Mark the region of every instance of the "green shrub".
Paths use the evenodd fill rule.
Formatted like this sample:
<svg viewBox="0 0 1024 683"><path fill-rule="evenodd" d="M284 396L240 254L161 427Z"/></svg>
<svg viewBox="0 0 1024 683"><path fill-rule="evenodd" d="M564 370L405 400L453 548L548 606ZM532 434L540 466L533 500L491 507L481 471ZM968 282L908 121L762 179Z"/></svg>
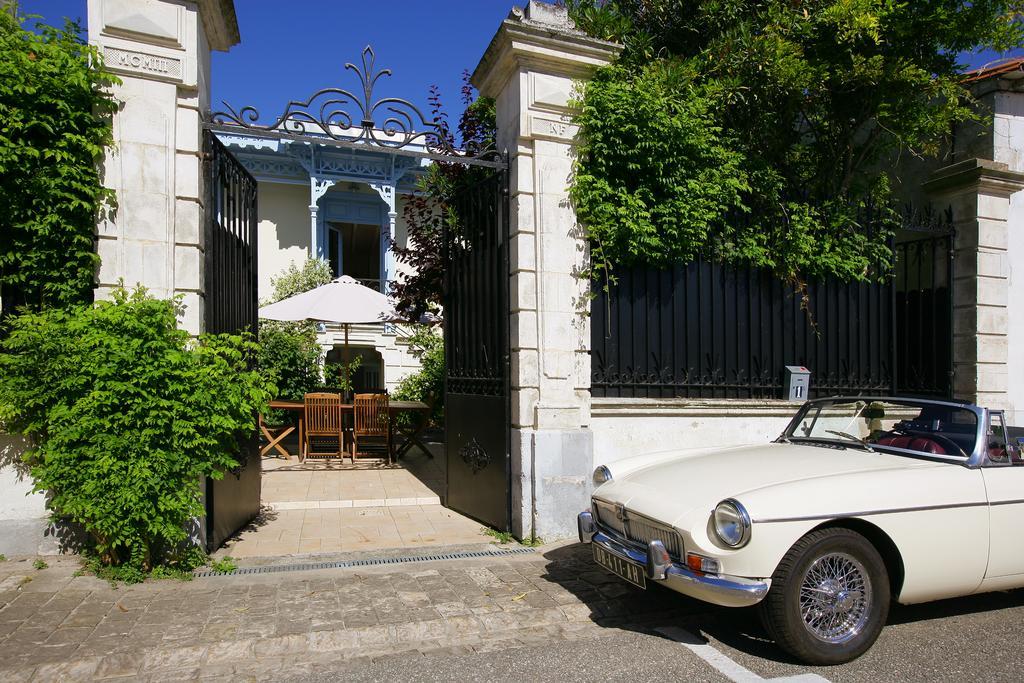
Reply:
<svg viewBox="0 0 1024 683"><path fill-rule="evenodd" d="M274 293L269 303L273 303L289 297L309 291L332 281L333 277L330 264L323 259L309 258L300 267L292 263L277 275L271 278L271 285L274 289Z"/></svg>
<svg viewBox="0 0 1024 683"><path fill-rule="evenodd" d="M409 337L410 351L420 359L421 369L417 372L406 377L400 382L393 395L394 399L433 402L434 408L430 418L433 425L443 424L444 410L445 355L443 337L434 333L429 327L420 327ZM401 414L400 419L409 417Z"/></svg>
<svg viewBox="0 0 1024 683"><path fill-rule="evenodd" d="M269 399L271 388L247 363L256 346L242 336L208 335L195 340L176 326L178 302L152 299L141 288L131 293L116 289L111 300L88 306L23 314L9 320L8 336L0 343L0 420L9 431L25 434L33 445L25 454L38 490L50 492L53 517L82 525L95 544L91 550L103 566L120 567L131 576L191 554L187 524L204 513L199 484L203 477L218 479L236 464L240 441L255 435L257 413Z"/></svg>

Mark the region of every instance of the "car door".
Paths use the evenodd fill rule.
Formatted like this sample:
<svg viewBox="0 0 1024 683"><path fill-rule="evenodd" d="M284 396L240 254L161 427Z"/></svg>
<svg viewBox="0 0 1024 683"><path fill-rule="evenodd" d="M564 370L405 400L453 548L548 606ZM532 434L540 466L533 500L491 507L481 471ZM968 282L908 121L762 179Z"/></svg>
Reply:
<svg viewBox="0 0 1024 683"><path fill-rule="evenodd" d="M1009 442L1003 411L989 411L989 423L986 430L986 452L982 468L989 504L990 527L989 561L983 589L996 589L1002 586L1015 585L1024 581L1024 475L1024 462L1019 445Z"/></svg>

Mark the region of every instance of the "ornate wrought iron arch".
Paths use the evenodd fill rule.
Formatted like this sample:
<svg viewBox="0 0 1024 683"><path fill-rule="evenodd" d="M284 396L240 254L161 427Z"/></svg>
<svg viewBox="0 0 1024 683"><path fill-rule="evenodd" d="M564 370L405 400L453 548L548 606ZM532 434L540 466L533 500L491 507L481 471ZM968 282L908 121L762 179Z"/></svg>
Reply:
<svg viewBox="0 0 1024 683"><path fill-rule="evenodd" d="M362 68L348 61L344 66L355 73L360 85L359 94L341 87L328 87L317 91L305 100L291 100L277 119L268 124L260 124L260 113L254 106L246 106L236 109L224 101L225 110L211 112L205 126L211 130L237 134L248 133L264 137L315 142L319 144L365 149L369 147L417 157L493 167L505 167L506 163L492 141L483 148L458 148L450 127L442 120L429 120L418 107L407 100L393 97L374 98L373 88L382 77L392 75L391 69L377 70L375 52L367 45L361 52Z"/></svg>

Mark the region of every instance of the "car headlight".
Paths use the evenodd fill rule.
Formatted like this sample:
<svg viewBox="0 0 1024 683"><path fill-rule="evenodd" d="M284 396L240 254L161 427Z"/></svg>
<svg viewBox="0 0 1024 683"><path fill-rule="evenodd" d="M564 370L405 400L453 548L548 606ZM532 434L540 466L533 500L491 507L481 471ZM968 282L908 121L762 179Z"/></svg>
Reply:
<svg viewBox="0 0 1024 683"><path fill-rule="evenodd" d="M613 478L611 472L608 467L601 465L594 470L592 477L593 482L595 486L599 486L604 483L611 481Z"/></svg>
<svg viewBox="0 0 1024 683"><path fill-rule="evenodd" d="M713 513L714 530L719 539L730 548L740 548L749 542L751 534L751 522L750 517L745 508L737 501L733 499L726 499L717 505Z"/></svg>

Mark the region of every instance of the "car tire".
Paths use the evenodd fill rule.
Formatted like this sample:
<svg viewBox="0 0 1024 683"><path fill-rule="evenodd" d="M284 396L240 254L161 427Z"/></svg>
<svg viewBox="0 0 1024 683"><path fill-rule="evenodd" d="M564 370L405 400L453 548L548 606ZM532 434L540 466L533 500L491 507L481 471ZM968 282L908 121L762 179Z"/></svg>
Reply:
<svg viewBox="0 0 1024 683"><path fill-rule="evenodd" d="M833 665L851 661L867 651L878 637L887 619L891 596L889 577L884 561L874 546L862 535L846 528L828 528L812 532L802 538L787 553L774 572L770 591L760 605L762 619L770 635L783 650L808 664Z"/></svg>

